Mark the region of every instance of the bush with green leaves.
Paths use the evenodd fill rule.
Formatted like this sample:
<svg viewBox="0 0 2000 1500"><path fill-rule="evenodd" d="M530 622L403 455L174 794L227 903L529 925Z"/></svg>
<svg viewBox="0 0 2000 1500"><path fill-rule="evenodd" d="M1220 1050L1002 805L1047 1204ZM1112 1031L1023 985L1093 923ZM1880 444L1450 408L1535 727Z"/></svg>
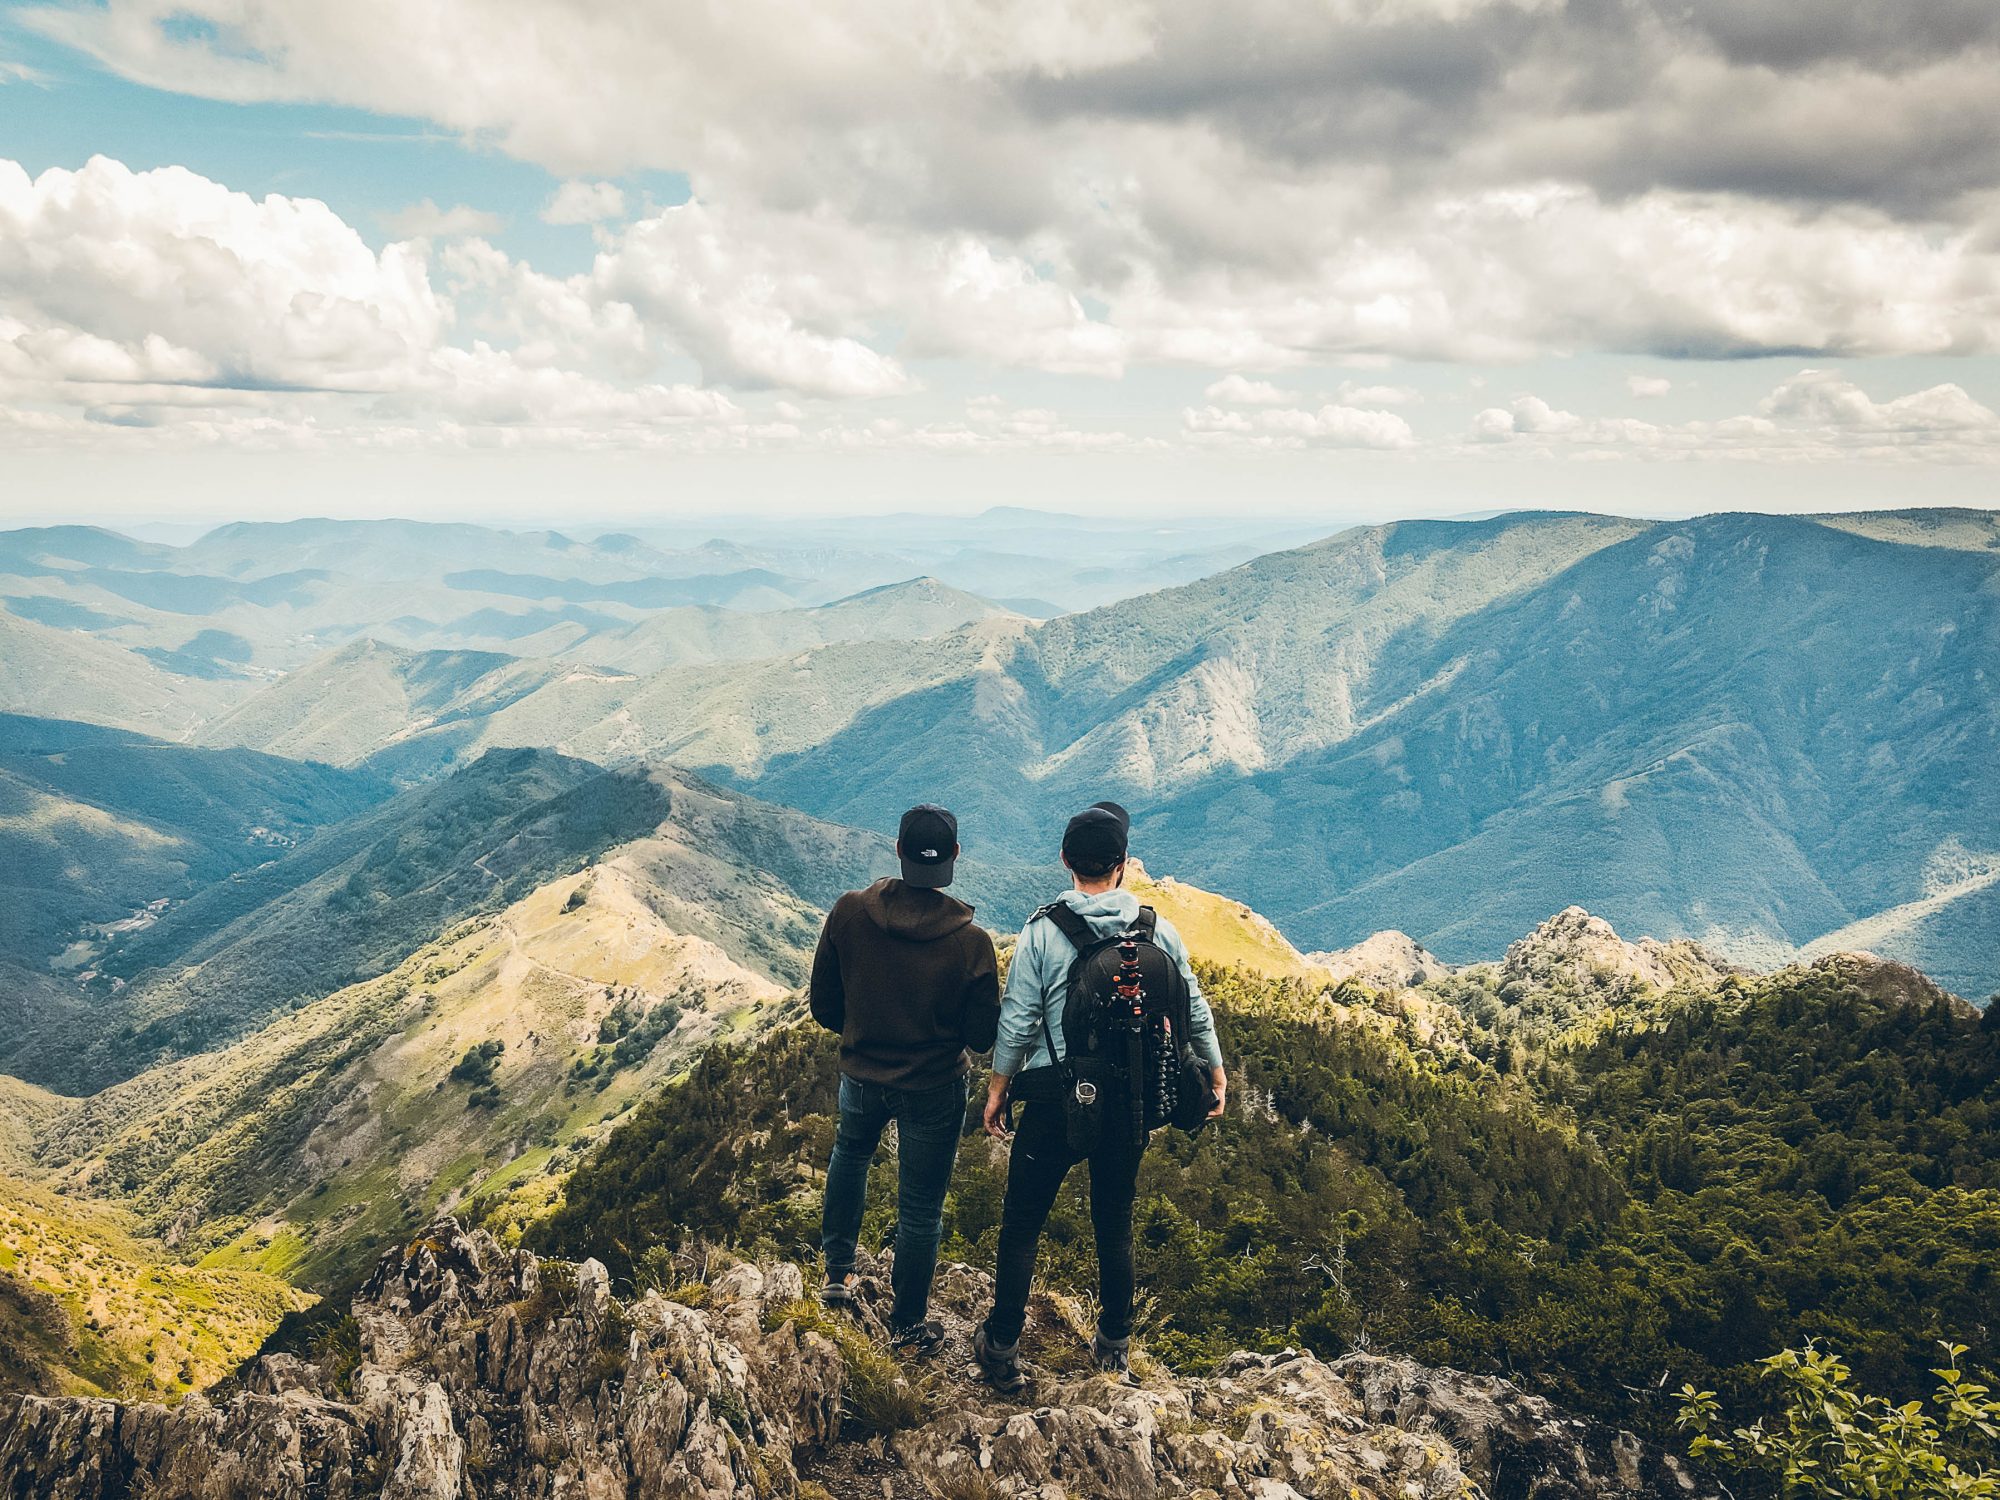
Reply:
<svg viewBox="0 0 2000 1500"><path fill-rule="evenodd" d="M471 1046L449 1074L450 1080L473 1083L476 1087L490 1084L499 1058L505 1049L505 1042L498 1039L489 1039Z"/></svg>
<svg viewBox="0 0 2000 1500"><path fill-rule="evenodd" d="M1947 1363L1933 1371L1939 1383L1931 1403L1915 1400L1899 1403L1855 1388L1849 1367L1834 1353L1810 1345L1780 1352L1760 1362L1761 1371L1782 1391L1782 1411L1724 1432L1717 1393L1687 1385L1681 1391L1680 1425L1693 1433L1689 1448L1693 1456L1739 1472L1761 1491L1810 1500L1993 1500L2000 1495L2000 1404L1991 1385L1962 1368L1966 1345L1943 1344Z"/></svg>

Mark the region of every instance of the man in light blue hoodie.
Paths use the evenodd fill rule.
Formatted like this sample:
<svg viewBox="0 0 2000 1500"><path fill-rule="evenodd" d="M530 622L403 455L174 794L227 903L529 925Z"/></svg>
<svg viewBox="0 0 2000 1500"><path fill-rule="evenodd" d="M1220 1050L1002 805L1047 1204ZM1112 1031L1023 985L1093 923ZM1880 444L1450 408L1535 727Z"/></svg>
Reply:
<svg viewBox="0 0 2000 1500"><path fill-rule="evenodd" d="M1018 1348L1040 1235L1063 1181L1078 1160L1089 1160L1091 1212L1099 1267L1100 1315L1093 1351L1100 1369L1126 1374L1135 1285L1131 1222L1142 1146L1123 1131L1110 1131L1086 1159L1070 1149L1060 1100L1026 1101L1013 1142L997 1252L995 1305L975 1337L974 1355L988 1381L1008 1394L1022 1388ZM1063 1055L1063 1015L1070 970L1078 951L1052 920L1037 916L1024 927L1015 949L1001 1011L983 1124L990 1136L1006 1139L1014 1079L1029 1069L1052 1063L1050 1043ZM1138 917L1141 903L1124 886L1129 820L1116 804L1099 804L1072 818L1063 836L1062 857L1074 886L1060 898L1103 937L1128 929ZM1185 944L1170 922L1160 918L1154 941L1180 968L1189 992L1189 1044L1210 1070L1215 1100L1209 1117L1222 1114L1227 1083L1212 1016L1189 964Z"/></svg>

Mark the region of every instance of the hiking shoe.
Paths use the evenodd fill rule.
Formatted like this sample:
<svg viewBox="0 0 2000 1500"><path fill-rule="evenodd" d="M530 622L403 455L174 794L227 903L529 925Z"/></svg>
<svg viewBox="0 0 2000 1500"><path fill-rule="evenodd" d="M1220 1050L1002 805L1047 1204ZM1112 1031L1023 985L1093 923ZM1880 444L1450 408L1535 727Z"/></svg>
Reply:
<svg viewBox="0 0 2000 1500"><path fill-rule="evenodd" d="M1098 1370L1128 1383L1136 1383L1130 1369L1129 1354L1129 1339L1109 1340L1100 1333L1094 1336L1092 1348L1093 1358Z"/></svg>
<svg viewBox="0 0 2000 1500"><path fill-rule="evenodd" d="M946 1336L943 1325L934 1318L919 1323L891 1331L890 1345L892 1349L909 1352L919 1357L925 1356L935 1351L943 1342Z"/></svg>
<svg viewBox="0 0 2000 1500"><path fill-rule="evenodd" d="M858 1278L851 1272L837 1278L830 1278L822 1289L820 1295L821 1304L829 1309L852 1310L857 1304Z"/></svg>
<svg viewBox="0 0 2000 1500"><path fill-rule="evenodd" d="M983 1323L974 1335L973 1356L981 1377L997 1391L1004 1395L1017 1395L1027 1384L1018 1362L1018 1344L1001 1350L991 1344Z"/></svg>

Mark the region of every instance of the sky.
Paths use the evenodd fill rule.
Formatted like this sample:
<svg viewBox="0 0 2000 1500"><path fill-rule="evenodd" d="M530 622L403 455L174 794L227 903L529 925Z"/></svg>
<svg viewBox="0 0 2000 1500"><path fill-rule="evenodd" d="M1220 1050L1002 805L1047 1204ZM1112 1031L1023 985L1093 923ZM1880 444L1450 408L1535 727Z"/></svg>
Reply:
<svg viewBox="0 0 2000 1500"><path fill-rule="evenodd" d="M2000 463L2000 5L1981 0L1113 0L754 0L641 7L596 0L69 0L0 7L0 522L147 521L390 514L538 523L702 515L1030 508L1377 519L1534 505L1642 514L1992 504Z"/></svg>

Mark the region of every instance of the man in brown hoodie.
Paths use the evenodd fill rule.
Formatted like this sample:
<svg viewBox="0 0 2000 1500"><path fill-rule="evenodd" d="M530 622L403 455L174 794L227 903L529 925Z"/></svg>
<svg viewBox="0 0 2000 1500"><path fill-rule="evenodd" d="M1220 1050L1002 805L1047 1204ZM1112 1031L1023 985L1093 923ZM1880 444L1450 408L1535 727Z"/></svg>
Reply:
<svg viewBox="0 0 2000 1500"><path fill-rule="evenodd" d="M943 808L926 804L910 809L901 819L897 847L902 875L841 896L827 918L815 956L808 997L814 1019L841 1036L838 1128L829 1168L822 1223L828 1304L844 1305L853 1299L854 1260L864 1207L866 1183L881 1135L892 1119L899 1126L898 1213L893 1272L892 1336L897 1345L928 1353L942 1339L942 1328L927 1316L946 1194L966 1113L969 1051L984 1052L994 1044L999 1008L996 959L991 937L972 921L973 907L946 895L959 851L956 819Z"/></svg>

